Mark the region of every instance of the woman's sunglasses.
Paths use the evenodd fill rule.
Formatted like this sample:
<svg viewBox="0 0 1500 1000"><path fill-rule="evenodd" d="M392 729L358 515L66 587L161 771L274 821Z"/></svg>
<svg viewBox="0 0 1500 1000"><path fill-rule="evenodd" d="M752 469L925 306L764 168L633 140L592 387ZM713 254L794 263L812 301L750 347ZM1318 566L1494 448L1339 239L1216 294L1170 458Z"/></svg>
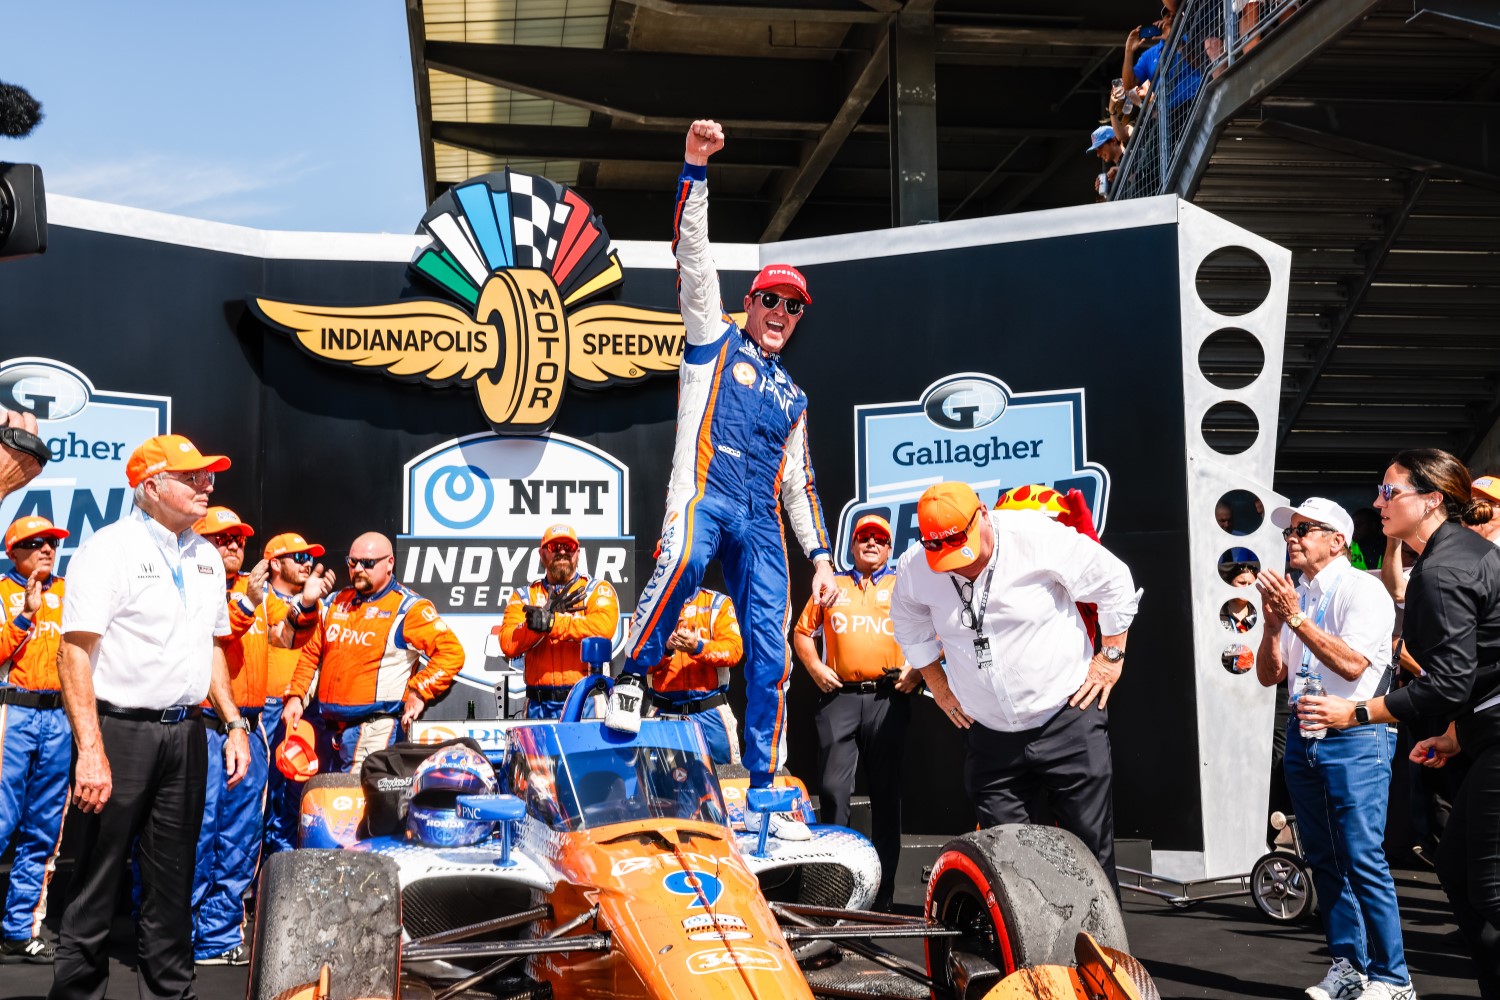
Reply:
<svg viewBox="0 0 1500 1000"><path fill-rule="evenodd" d="M1385 502L1389 503L1398 495L1404 493L1415 493L1420 492L1413 487L1382 483L1377 485L1377 493Z"/></svg>

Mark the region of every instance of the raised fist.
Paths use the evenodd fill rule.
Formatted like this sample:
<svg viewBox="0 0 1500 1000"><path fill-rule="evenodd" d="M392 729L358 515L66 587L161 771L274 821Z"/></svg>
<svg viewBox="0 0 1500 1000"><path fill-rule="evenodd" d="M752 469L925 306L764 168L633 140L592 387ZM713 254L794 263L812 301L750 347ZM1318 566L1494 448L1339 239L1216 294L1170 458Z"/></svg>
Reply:
<svg viewBox="0 0 1500 1000"><path fill-rule="evenodd" d="M700 166L706 164L709 157L723 148L725 141L723 129L715 120L698 120L693 122L687 133L685 149L685 161L690 164Z"/></svg>

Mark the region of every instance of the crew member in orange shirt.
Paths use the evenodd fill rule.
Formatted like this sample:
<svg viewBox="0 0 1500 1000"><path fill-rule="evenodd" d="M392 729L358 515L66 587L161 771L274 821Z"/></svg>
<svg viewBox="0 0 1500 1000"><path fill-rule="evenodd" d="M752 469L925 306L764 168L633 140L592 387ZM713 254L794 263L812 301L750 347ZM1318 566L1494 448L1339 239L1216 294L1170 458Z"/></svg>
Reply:
<svg viewBox="0 0 1500 1000"><path fill-rule="evenodd" d="M428 704L446 692L463 666L465 650L430 602L394 579L394 555L390 539L371 531L355 539L346 560L352 584L321 609L300 598L289 609L287 619L292 625L293 644L302 647L294 675L286 693L283 719L289 728L301 720L309 693L316 679L319 713L326 731L320 735L320 765L325 772L356 770L368 754L396 743Z"/></svg>
<svg viewBox="0 0 1500 1000"><path fill-rule="evenodd" d="M235 704L249 726L250 762L243 779L230 789L224 776L224 744L228 734L208 700L203 703L208 752L204 815L196 850L192 897L194 962L206 965L245 965L249 959L242 932L244 920L243 893L253 880L260 853L263 808L269 756L261 715L265 699L264 621L259 616L268 572L263 560L250 573L243 572L247 540L255 534L253 528L228 507L212 505L192 528L217 548L224 564L231 634L223 645Z"/></svg>
<svg viewBox="0 0 1500 1000"><path fill-rule="evenodd" d="M815 718L819 739L819 791L823 822L847 827L857 764L863 755L872 811L872 840L882 863L882 877L875 901L876 909L890 909L900 851L902 762L911 709L909 696L920 684L920 675L908 665L895 639L889 611L896 570L887 566L891 553L891 531L887 520L877 515L867 515L855 522L852 552L854 569L836 575L839 594L829 609L809 600L793 631L793 648L822 693ZM812 637L822 632L825 655L820 657Z"/></svg>
<svg viewBox="0 0 1500 1000"><path fill-rule="evenodd" d="M741 758L737 721L728 700L729 669L740 662L743 652L743 642L734 606L727 595L702 587L681 609L677 628L665 641L669 653L649 675L652 715L675 715L693 718L700 724L715 764L740 764Z"/></svg>
<svg viewBox="0 0 1500 1000"><path fill-rule="evenodd" d="M560 717L570 687L587 674L587 668L581 659L581 640L594 636L613 639L619 623L618 595L607 581L590 579L577 573L579 542L575 530L567 524L555 524L545 530L538 548L545 576L512 593L501 624L500 647L505 657L524 657L527 698L526 718L553 719Z"/></svg>
<svg viewBox="0 0 1500 1000"><path fill-rule="evenodd" d="M56 664L60 639L64 580L54 574L59 542L70 534L41 516L21 516L6 531L3 546L14 567L0 578L0 674L9 673L0 690L0 854L14 838L15 849L0 936L0 963L28 962L49 965L53 960L53 945L41 936L48 886L58 852L67 800L71 752L71 729L61 702Z"/></svg>
<svg viewBox="0 0 1500 1000"><path fill-rule="evenodd" d="M291 532L275 535L265 545L264 556L269 568L269 586L257 613L262 630L246 641L264 646L266 694L263 721L269 747L274 751L285 738L282 694L290 686L301 651L269 640L285 620L290 604L299 598L309 607L320 605L334 589L334 572L317 561L325 554L324 546L308 542L301 534ZM287 779L277 767L268 767L263 851L267 855L296 847L300 802L304 785Z"/></svg>

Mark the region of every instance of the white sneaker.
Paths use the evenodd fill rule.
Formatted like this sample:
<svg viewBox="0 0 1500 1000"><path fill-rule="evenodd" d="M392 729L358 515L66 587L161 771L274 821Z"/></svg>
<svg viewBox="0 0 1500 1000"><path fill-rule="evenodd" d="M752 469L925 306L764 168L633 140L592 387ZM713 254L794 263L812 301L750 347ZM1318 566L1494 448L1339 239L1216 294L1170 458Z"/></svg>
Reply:
<svg viewBox="0 0 1500 1000"><path fill-rule="evenodd" d="M812 839L812 833L806 824L789 813L770 814L750 811L745 809L745 825L748 832L757 834L760 832L762 819L768 815L770 816L770 836L786 841L807 841Z"/></svg>
<svg viewBox="0 0 1500 1000"><path fill-rule="evenodd" d="M1370 979L1361 996L1361 1000L1417 1000L1413 984L1398 985Z"/></svg>
<svg viewBox="0 0 1500 1000"><path fill-rule="evenodd" d="M1320 983L1305 990L1306 995L1313 1000L1357 1000L1366 990L1366 977L1354 969L1347 959L1339 958L1332 963L1326 975Z"/></svg>
<svg viewBox="0 0 1500 1000"><path fill-rule="evenodd" d="M632 673L627 673L616 679L609 697L604 721L607 727L616 731L634 734L639 732L641 723L644 689L640 676Z"/></svg>

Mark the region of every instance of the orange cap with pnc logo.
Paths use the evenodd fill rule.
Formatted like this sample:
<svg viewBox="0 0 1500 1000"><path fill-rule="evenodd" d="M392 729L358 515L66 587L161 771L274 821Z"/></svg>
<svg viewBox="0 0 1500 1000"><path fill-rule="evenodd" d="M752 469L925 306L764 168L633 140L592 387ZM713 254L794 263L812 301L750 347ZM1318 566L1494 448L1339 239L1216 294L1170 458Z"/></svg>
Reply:
<svg viewBox="0 0 1500 1000"><path fill-rule="evenodd" d="M315 558L324 556L325 548L321 545L307 542L303 536L293 531L273 536L265 545L264 554L265 559L274 559L306 551Z"/></svg>
<svg viewBox="0 0 1500 1000"><path fill-rule="evenodd" d="M1472 481L1471 492L1495 503L1500 503L1500 477L1482 476Z"/></svg>
<svg viewBox="0 0 1500 1000"><path fill-rule="evenodd" d="M970 485L957 482L946 482L929 487L918 501L918 522L922 541L951 540L951 544L945 545L937 550L926 549L924 553L930 567L937 572L949 572L972 563L979 558L981 526L978 514L985 507Z"/></svg>
<svg viewBox="0 0 1500 1000"><path fill-rule="evenodd" d="M319 764L315 748L315 734L312 725L304 719L289 727L283 740L276 752L277 769L288 779L300 783L305 782L318 773Z"/></svg>
<svg viewBox="0 0 1500 1000"><path fill-rule="evenodd" d="M852 535L856 540L865 529L874 529L883 534L887 542L892 538L892 534L889 523L884 517L874 514L867 514L857 520L853 528Z"/></svg>
<svg viewBox="0 0 1500 1000"><path fill-rule="evenodd" d="M132 453L127 463L127 481L132 488L151 476L161 472L196 471L203 470L218 472L228 469L231 463L225 455L203 455L191 441L179 435L167 434L149 438Z"/></svg>
<svg viewBox="0 0 1500 1000"><path fill-rule="evenodd" d="M200 520L193 525L193 532L203 536L229 532L241 534L246 537L253 536L255 532L251 526L241 520L239 516L229 508L222 506L211 506Z"/></svg>
<svg viewBox="0 0 1500 1000"><path fill-rule="evenodd" d="M579 544L579 539L574 529L569 525L562 523L558 523L547 528L544 532L539 545L544 548L555 541L563 539L572 541L575 546Z"/></svg>
<svg viewBox="0 0 1500 1000"><path fill-rule="evenodd" d="M65 529L55 526L47 518L36 515L28 515L19 518L10 525L4 536L4 547L7 552L18 542L34 537L49 537L59 540L67 538L70 533Z"/></svg>

